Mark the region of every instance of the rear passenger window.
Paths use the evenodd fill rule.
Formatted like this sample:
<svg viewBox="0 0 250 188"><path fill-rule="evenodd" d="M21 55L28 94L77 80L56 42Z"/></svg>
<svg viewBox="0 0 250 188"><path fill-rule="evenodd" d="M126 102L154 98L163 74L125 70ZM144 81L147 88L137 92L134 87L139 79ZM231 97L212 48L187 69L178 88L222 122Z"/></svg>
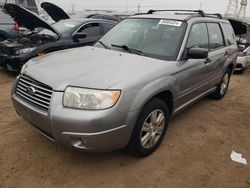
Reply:
<svg viewBox="0 0 250 188"><path fill-rule="evenodd" d="M208 49L208 37L207 28L205 23L199 23L194 25L193 25L192 29L191 29L187 45L187 48L201 48Z"/></svg>
<svg viewBox="0 0 250 188"><path fill-rule="evenodd" d="M214 23L207 23L208 28L209 38L210 50L214 50L222 47L225 46L223 37L221 29L219 25L220 24Z"/></svg>
<svg viewBox="0 0 250 188"><path fill-rule="evenodd" d="M224 33L225 37L226 45L229 46L235 44L235 35L233 30L230 24L224 23L222 23Z"/></svg>

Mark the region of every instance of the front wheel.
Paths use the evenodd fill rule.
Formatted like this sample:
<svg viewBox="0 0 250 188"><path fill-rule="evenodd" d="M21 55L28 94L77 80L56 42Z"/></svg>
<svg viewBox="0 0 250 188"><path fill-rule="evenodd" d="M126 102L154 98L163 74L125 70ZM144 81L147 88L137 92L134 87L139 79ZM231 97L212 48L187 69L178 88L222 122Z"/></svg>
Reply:
<svg viewBox="0 0 250 188"><path fill-rule="evenodd" d="M221 82L220 82L218 86L217 84L217 88L215 92L211 94L211 97L214 99L219 100L221 99L226 95L230 81L231 76L231 72L228 68L224 75Z"/></svg>
<svg viewBox="0 0 250 188"><path fill-rule="evenodd" d="M142 110L137 120L131 139L129 144L129 148L132 153L133 154L138 157L143 157L147 156L151 154L158 148L162 141L165 135L167 128L168 124L169 114L168 108L165 102L160 99L156 98L146 104Z"/></svg>

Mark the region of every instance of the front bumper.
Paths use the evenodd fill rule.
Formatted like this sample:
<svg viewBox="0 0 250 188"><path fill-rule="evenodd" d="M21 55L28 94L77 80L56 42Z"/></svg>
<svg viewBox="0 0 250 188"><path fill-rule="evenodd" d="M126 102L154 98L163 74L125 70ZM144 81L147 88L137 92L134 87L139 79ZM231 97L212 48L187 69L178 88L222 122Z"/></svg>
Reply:
<svg viewBox="0 0 250 188"><path fill-rule="evenodd" d="M39 109L21 98L13 90L12 95L13 103L18 114L24 118L33 127L38 131L51 140L79 149L91 152L104 152L111 151L123 148L128 144L132 133L136 118L137 112L124 113L118 112L115 108L99 111L88 111L66 108L62 106L62 102L63 92L54 92L51 101L49 112Z"/></svg>

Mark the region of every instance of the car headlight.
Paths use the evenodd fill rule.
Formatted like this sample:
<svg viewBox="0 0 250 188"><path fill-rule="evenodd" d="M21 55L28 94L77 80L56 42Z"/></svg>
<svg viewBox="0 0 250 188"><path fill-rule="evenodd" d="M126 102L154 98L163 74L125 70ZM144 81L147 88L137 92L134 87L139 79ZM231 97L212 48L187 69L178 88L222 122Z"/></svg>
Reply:
<svg viewBox="0 0 250 188"><path fill-rule="evenodd" d="M15 55L20 55L28 53L34 50L36 48L23 48L25 49L20 49L15 52L17 54Z"/></svg>
<svg viewBox="0 0 250 188"><path fill-rule="evenodd" d="M64 94L63 101L63 105L66 107L82 109L89 110L101 110L110 108L116 104L121 94L121 91L117 90L100 90L88 89L73 87L67 87Z"/></svg>

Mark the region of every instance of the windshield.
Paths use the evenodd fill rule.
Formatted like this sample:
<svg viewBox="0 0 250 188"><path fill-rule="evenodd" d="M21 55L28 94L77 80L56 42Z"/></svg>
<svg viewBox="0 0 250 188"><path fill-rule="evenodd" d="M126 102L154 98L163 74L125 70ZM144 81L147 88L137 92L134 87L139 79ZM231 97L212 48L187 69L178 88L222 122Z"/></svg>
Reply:
<svg viewBox="0 0 250 188"><path fill-rule="evenodd" d="M56 23L52 24L52 27L56 29L58 32L64 36L69 35L71 35L75 29L76 29L79 24L80 26L80 23L75 21L61 20L63 21L60 21ZM45 29L38 33L41 34L55 36L56 36L56 34L49 30Z"/></svg>
<svg viewBox="0 0 250 188"><path fill-rule="evenodd" d="M179 21L170 20L150 19L133 19L126 19L116 26L105 35L100 41L108 47L112 49L125 51L126 48L117 47L120 46L125 46L131 49L139 51L144 55L150 57L166 60L175 60L178 53L179 47L182 40L184 32L187 24ZM96 45L100 46L100 43Z"/></svg>

